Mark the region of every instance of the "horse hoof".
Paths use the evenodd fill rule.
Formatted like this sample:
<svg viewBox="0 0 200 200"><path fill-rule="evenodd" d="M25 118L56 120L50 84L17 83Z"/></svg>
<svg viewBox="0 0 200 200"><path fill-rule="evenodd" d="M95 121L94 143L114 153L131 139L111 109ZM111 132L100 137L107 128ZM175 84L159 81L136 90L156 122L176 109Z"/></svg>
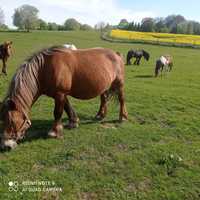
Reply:
<svg viewBox="0 0 200 200"><path fill-rule="evenodd" d="M69 129L72 129L80 127L79 126L79 124L77 123L70 123L65 126L65 127Z"/></svg>
<svg viewBox="0 0 200 200"><path fill-rule="evenodd" d="M63 138L63 132L62 134L63 128L64 127L60 124L58 125L52 129L48 132L48 136L51 138Z"/></svg>
<svg viewBox="0 0 200 200"><path fill-rule="evenodd" d="M127 121L128 121L128 117L126 116L122 117L120 117L119 120L120 123Z"/></svg>
<svg viewBox="0 0 200 200"><path fill-rule="evenodd" d="M96 115L95 118L95 120L101 121L102 120L106 117L102 115Z"/></svg>
<svg viewBox="0 0 200 200"><path fill-rule="evenodd" d="M51 138L57 138L57 136L56 132L51 130L51 131L48 132L48 136Z"/></svg>
<svg viewBox="0 0 200 200"><path fill-rule="evenodd" d="M63 134L59 133L59 134L54 131L50 131L48 132L48 136L49 138L58 139L62 139L63 138Z"/></svg>

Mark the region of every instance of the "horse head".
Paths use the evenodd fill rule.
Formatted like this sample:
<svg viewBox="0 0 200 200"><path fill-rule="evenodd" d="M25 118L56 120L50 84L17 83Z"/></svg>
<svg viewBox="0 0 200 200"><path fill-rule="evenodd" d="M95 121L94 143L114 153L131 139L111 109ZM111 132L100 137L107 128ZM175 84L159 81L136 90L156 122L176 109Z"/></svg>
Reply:
<svg viewBox="0 0 200 200"><path fill-rule="evenodd" d="M11 41L7 41L5 42L4 43L4 47L6 55L9 56L12 54L12 46L13 42Z"/></svg>
<svg viewBox="0 0 200 200"><path fill-rule="evenodd" d="M144 58L148 61L150 57L150 54L147 52L143 50L142 50Z"/></svg>
<svg viewBox="0 0 200 200"><path fill-rule="evenodd" d="M7 100L2 103L1 102L0 115L0 119L2 120L3 124L3 130L0 136L1 141L0 144L1 149L6 150L15 148L17 146L17 142L23 138L25 134L25 131L31 126L31 122L30 121L24 113L18 110L16 103L12 100L11 99L7 99Z"/></svg>

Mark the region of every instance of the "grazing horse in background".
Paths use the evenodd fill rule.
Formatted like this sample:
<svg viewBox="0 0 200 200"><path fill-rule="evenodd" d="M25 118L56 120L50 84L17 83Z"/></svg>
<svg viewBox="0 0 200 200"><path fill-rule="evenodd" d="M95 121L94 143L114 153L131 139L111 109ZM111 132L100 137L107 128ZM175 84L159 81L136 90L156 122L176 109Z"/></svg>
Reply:
<svg viewBox="0 0 200 200"><path fill-rule="evenodd" d="M122 58L115 52L109 49L99 48L77 50L75 51L61 47L54 47L40 51L31 57L24 63L21 65L12 79L7 95L0 107L0 118L3 122L3 126L4 130L1 136L1 149L14 148L17 146L17 142L24 137L26 131L31 125L29 114L31 108L35 101L42 95L46 95L53 98L55 102L54 113L54 121L51 129L48 134L51 137L57 138L62 137L62 132L63 128L61 118L64 110L67 114L69 119L69 128L76 128L79 120L75 112L68 99L68 95L78 99L90 99L100 95L101 102L99 110L96 115L96 119L102 119L106 116L107 110L107 105L110 95L117 95L120 103L119 121L127 120L127 115L124 96L124 64Z"/></svg>
<svg viewBox="0 0 200 200"><path fill-rule="evenodd" d="M161 77L162 75L163 69L164 71L165 72L170 72L172 70L173 64L173 60L172 56L168 55L163 55L165 56L161 56L156 62L155 71L155 77L157 77L159 73L160 71L161 73Z"/></svg>
<svg viewBox="0 0 200 200"><path fill-rule="evenodd" d="M63 46L68 49L75 50L77 50L76 46L73 44L64 44Z"/></svg>
<svg viewBox="0 0 200 200"><path fill-rule="evenodd" d="M12 48L11 45L12 47L12 43L11 41L7 41L5 42L3 43L5 44L1 44L0 47L0 58L2 61L3 65L2 70L2 74L3 72L6 76L7 74L7 72L6 67L7 69L6 63L12 52Z"/></svg>
<svg viewBox="0 0 200 200"><path fill-rule="evenodd" d="M136 58L135 63L134 61L134 65L140 65L140 61L142 57L146 58L144 59L148 61L150 57L150 54L147 52L143 50L136 50L136 51L132 49L128 51L127 56L127 65L131 65L131 60L133 57Z"/></svg>

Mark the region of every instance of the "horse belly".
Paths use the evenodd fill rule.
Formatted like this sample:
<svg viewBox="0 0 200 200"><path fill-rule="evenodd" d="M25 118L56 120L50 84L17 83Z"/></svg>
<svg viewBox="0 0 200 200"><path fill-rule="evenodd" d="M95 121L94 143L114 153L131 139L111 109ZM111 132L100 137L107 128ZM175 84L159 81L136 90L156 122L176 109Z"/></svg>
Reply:
<svg viewBox="0 0 200 200"><path fill-rule="evenodd" d="M94 98L99 95L100 95L104 92L109 89L112 83L113 79L108 75L102 74L98 74L97 72L98 76L96 77L95 73L94 75L89 77L87 76L79 76L79 78L72 82L72 86L71 91L69 95L76 98L81 99L89 99Z"/></svg>

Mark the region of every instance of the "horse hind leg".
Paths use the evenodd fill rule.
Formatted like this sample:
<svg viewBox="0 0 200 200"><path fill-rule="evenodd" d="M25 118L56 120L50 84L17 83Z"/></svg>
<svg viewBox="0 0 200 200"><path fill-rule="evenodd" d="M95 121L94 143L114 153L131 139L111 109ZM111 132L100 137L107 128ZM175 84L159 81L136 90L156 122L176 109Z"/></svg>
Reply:
<svg viewBox="0 0 200 200"><path fill-rule="evenodd" d="M63 126L61 120L62 114L63 114L65 98L63 94L60 94L56 96L55 99L54 117L54 121L51 129L48 133L48 136L54 138L62 138L63 136Z"/></svg>
<svg viewBox="0 0 200 200"><path fill-rule="evenodd" d="M128 115L125 104L125 100L124 89L123 85L120 84L118 88L118 98L120 105L119 120L120 122L124 121L128 119Z"/></svg>
<svg viewBox="0 0 200 200"><path fill-rule="evenodd" d="M67 126L67 128L73 129L71 128L77 128L78 126L79 119L76 113L70 103L67 97L65 97L64 109L68 116L69 120L69 124Z"/></svg>
<svg viewBox="0 0 200 200"><path fill-rule="evenodd" d="M125 104L125 98L124 89L124 85L121 80L115 80L113 83L111 88L117 96L118 98L118 100L120 104L119 118L119 122L124 122L122 121L128 120L128 115Z"/></svg>
<svg viewBox="0 0 200 200"><path fill-rule="evenodd" d="M101 101L99 110L95 117L96 120L101 120L106 117L107 111L107 102L109 97L108 96L109 91L107 91L103 93L100 97Z"/></svg>

